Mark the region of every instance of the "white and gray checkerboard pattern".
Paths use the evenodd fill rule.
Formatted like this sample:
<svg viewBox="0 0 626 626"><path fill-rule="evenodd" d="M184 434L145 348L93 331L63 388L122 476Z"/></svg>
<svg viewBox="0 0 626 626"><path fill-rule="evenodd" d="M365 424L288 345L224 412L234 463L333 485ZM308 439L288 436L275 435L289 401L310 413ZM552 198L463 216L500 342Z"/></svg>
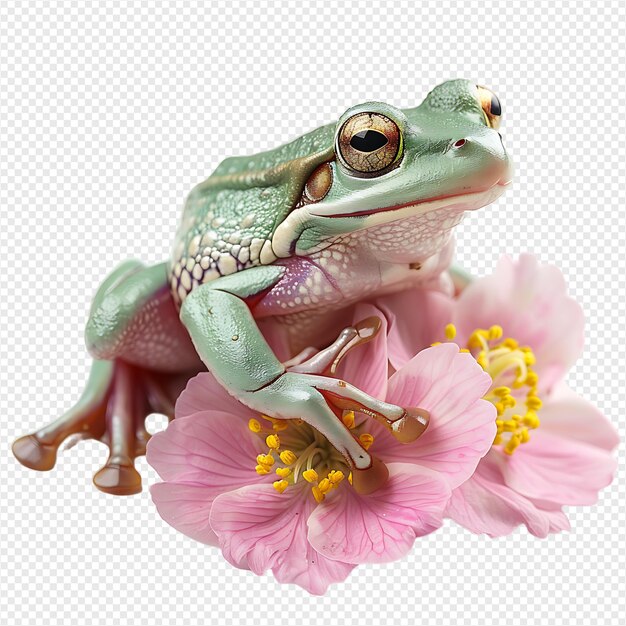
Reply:
<svg viewBox="0 0 626 626"><path fill-rule="evenodd" d="M273 147L338 116L351 105L376 98L403 107L417 104L431 87L451 77L467 77L490 86L500 95L504 110L503 138L516 163L516 182L499 202L468 218L458 230L458 259L477 274L489 272L502 252L532 251L561 268L587 315L586 352L569 377L572 386L607 412L623 433L626 424L624 390L624 322L626 226L624 195L626 140L624 89L626 5L622 2L409 2L176 2L68 2L3 0L0 4L0 249L1 253L0 616L1 625L254 624L278 621L285 624L598 625L625 623L626 518L623 459L615 483L602 493L597 507L570 510L573 531L540 541L524 531L493 541L450 525L417 543L409 558L385 566L364 566L322 598L231 568L216 551L189 540L161 521L147 493L129 499L104 495L91 486L91 474L104 461L104 447L91 441L63 454L54 472L38 473L24 469L10 456L10 441L55 417L78 397L89 365L81 334L92 294L105 273L124 258L137 257L152 263L166 257L184 195L224 157ZM142 458L138 466L149 484L157 478Z"/></svg>

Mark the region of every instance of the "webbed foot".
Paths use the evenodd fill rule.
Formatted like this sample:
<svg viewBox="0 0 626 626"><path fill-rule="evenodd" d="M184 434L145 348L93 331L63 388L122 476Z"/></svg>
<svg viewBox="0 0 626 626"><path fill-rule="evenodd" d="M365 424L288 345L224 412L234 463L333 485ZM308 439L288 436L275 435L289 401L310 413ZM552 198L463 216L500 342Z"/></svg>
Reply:
<svg viewBox="0 0 626 626"><path fill-rule="evenodd" d="M85 391L76 405L55 421L31 434L18 438L12 445L14 455L24 466L41 471L51 470L55 466L58 448L71 435L76 439L95 439L103 442L109 447L109 456L105 464L94 476L93 481L96 487L104 492L116 495L129 495L141 492L141 477L134 465L135 458L144 454L150 435L145 427L145 417L154 412L165 414L171 420L174 416L174 402L189 377L184 375L164 375L137 367L120 360L110 361L95 360L93 364Z"/></svg>
<svg viewBox="0 0 626 626"><path fill-rule="evenodd" d="M386 427L392 436L402 443L411 443L424 433L429 423L429 411L415 407L401 407L384 402L367 394L346 382L325 376L335 372L340 362L350 350L373 339L381 328L380 320L375 317L370 317L342 331L333 344L322 350L307 349L285 364L287 371L270 385L249 395L243 402L252 406L272 406L275 415L286 419L295 414L323 434L345 458L353 473L353 487L361 494L371 493L383 485L388 477L388 469L381 460L371 456L345 425L342 419L345 411L359 412L374 419Z"/></svg>

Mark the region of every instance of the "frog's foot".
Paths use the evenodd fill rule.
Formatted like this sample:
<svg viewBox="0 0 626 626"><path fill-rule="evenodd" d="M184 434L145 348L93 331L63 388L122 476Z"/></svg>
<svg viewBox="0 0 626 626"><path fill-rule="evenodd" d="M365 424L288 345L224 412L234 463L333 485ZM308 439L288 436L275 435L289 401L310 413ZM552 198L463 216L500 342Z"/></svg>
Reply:
<svg viewBox="0 0 626 626"><path fill-rule="evenodd" d="M305 349L291 360L283 364L288 371L295 372L317 374L335 373L339 364L349 351L358 346L368 342L375 338L382 326L379 317L371 316L350 327L344 328L334 342L328 347L319 351L311 347Z"/></svg>
<svg viewBox="0 0 626 626"><path fill-rule="evenodd" d="M342 420L346 411L356 411L368 416L383 424L396 439L403 443L410 443L422 435L428 426L429 414L426 410L414 407L401 407L384 402L343 381L323 375L329 373L334 373L342 358L352 349L372 339L380 329L380 320L373 316L343 330L332 345L320 351L308 348L286 364L287 372L271 385L256 393L272 398L271 403L275 409L286 399L291 398L291 404L284 405L284 414L289 415L295 405L299 404L298 416L318 431L343 455L353 474L353 487L360 493L371 493L383 485L388 477L388 470L383 462L370 454L353 435Z"/></svg>
<svg viewBox="0 0 626 626"><path fill-rule="evenodd" d="M22 464L29 468L42 471L50 470L55 466L59 446L70 436L75 440L92 438L103 442L108 446L110 453L106 463L95 475L93 479L95 486L102 491L117 495L129 495L141 492L141 478L134 466L135 457L145 454L146 445L150 436L145 427L145 418L152 412L164 413L171 420L174 415L174 401L187 379L170 375L166 377L128 364L122 361L101 361L95 360L85 391L77 404L57 420L33 433L17 439L13 445L13 453Z"/></svg>
<svg viewBox="0 0 626 626"><path fill-rule="evenodd" d="M380 329L381 323L378 317L373 316L362 320L353 326L343 329L336 340L328 347L320 351L310 348L304 350L290 361L284 364L288 371L310 374L334 374L341 360L354 348L370 341L376 336ZM320 389L328 402L338 409L357 411L368 415L383 424L400 443L409 443L416 440L424 431L428 423L429 415L426 410L413 407L407 407L399 417L381 412L370 402L369 406L360 403L356 398L346 398L330 390L325 392Z"/></svg>

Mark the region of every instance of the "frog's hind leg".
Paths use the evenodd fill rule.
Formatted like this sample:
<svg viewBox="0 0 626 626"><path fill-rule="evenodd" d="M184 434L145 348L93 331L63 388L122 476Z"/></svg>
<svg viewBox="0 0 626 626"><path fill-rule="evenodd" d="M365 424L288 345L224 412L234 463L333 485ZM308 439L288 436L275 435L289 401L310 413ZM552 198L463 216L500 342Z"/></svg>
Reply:
<svg viewBox="0 0 626 626"><path fill-rule="evenodd" d="M51 470L56 462L58 448L65 439L71 435L77 435L83 438L91 437L98 438L102 434L100 424L103 422L107 406L106 401L113 379L113 363L109 361L94 361L85 390L77 403L57 420L33 433L17 439L13 444L13 453L20 462L27 467L41 471Z"/></svg>
<svg viewBox="0 0 626 626"><path fill-rule="evenodd" d="M104 442L110 451L107 463L94 475L94 484L101 490L118 496L141 492L141 478L134 466L134 458L144 454L149 436L144 423L149 413L162 413L173 419L175 401L189 378L203 368L185 330L181 325L169 291L165 266L146 267L136 262L127 262L114 271L102 284L94 300L86 330L88 349L95 358L85 390L76 405L49 425L16 440L13 445L13 451L18 460L27 467L38 470L49 470L54 467L59 447L70 435L73 439L94 439Z"/></svg>
<svg viewBox="0 0 626 626"><path fill-rule="evenodd" d="M145 418L152 413L161 413L172 419L176 396L186 382L187 376L167 375L167 381L162 374L147 371L120 360L110 361L95 360L93 364L85 391L75 406L49 425L16 440L13 445L14 456L24 465L35 470L51 470L56 462L58 449L66 439L97 439L109 447L109 456L103 467L94 475L93 482L98 489L116 495L129 495L141 492L141 478L134 465L136 457L144 455L150 435L145 427Z"/></svg>

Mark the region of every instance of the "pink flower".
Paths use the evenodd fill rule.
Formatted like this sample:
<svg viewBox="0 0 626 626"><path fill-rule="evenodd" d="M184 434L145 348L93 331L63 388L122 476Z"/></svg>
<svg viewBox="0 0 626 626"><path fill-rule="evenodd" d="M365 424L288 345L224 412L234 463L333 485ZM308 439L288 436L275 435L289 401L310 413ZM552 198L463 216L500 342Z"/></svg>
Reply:
<svg viewBox="0 0 626 626"><path fill-rule="evenodd" d="M342 421L374 456L386 464L390 475L385 485L367 496L358 494L350 483L345 459L318 433L300 420L272 420L260 416L228 395L207 372L193 378L176 405L176 417L165 430L151 437L146 457L164 481L151 487L152 496L162 518L180 531L200 541L220 547L225 558L234 565L260 574L270 568L279 582L295 583L315 594L323 594L329 583L343 580L358 563L397 560L409 551L415 539L439 528L452 489L466 481L490 446L496 431L494 405L482 399L491 381L469 354L463 354L452 344L424 350L388 379L386 333L382 332L377 339L358 349L361 358L346 364L342 373L369 393L403 406L418 406L430 411L430 423L425 433L413 444L400 444L381 424L346 411ZM354 315L359 320L378 312L363 304Z"/></svg>
<svg viewBox="0 0 626 626"><path fill-rule="evenodd" d="M448 339L471 348L472 353L495 379L487 396L498 408L498 434L490 451L480 463L472 478L455 489L447 509L447 515L473 532L497 536L509 533L518 525L525 524L530 532L541 537L570 527L562 505L588 505L596 502L598 491L611 482L617 464L611 453L619 442L615 429L597 409L570 390L561 380L580 353L583 342L583 314L577 303L567 296L563 276L557 268L539 265L534 257L525 254L516 263L504 256L493 275L472 282L456 300L438 293L421 291L405 292L377 302L389 320L389 358L394 367L402 367L412 355L433 341L447 341L443 330L449 322ZM417 317L415 310L424 311Z"/></svg>

